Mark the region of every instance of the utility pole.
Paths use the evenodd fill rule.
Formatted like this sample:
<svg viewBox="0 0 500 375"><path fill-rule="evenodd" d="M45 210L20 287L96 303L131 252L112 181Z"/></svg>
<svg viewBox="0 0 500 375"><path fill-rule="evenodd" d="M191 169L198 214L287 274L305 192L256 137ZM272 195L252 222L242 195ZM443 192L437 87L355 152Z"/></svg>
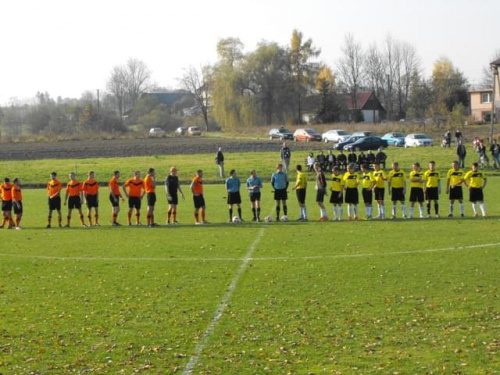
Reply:
<svg viewBox="0 0 500 375"><path fill-rule="evenodd" d="M494 126L496 111L496 107L495 103L496 99L496 89L497 83L500 86L498 68L499 64L496 63L500 60L497 60L491 64L492 73L493 77L492 100L492 109L490 119L491 126L490 129L490 142L494 141L493 140L494 132Z"/></svg>

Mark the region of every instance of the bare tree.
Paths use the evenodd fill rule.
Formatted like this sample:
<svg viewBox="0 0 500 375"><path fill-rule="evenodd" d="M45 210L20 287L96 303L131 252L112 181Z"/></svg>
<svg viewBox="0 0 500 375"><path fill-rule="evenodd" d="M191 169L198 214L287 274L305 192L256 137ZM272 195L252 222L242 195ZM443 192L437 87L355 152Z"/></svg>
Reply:
<svg viewBox="0 0 500 375"><path fill-rule="evenodd" d="M211 78L211 68L208 66L202 67L199 71L191 65L185 72L184 76L180 80L181 83L184 89L190 92L193 96L197 105L201 112L205 123L206 131L209 131L209 116L208 118L209 100L210 97L209 92L211 86L210 82Z"/></svg>
<svg viewBox="0 0 500 375"><path fill-rule="evenodd" d="M120 117L123 115L124 111L125 103L125 99L127 91L127 78L126 80L127 72L123 66L115 66L112 71L107 83L106 87L113 97L114 101Z"/></svg>
<svg viewBox="0 0 500 375"><path fill-rule="evenodd" d="M375 42L369 46L365 56L365 61L366 83L368 87L372 88L376 95L378 96L382 93L384 89L385 75L385 68L382 54L380 52Z"/></svg>

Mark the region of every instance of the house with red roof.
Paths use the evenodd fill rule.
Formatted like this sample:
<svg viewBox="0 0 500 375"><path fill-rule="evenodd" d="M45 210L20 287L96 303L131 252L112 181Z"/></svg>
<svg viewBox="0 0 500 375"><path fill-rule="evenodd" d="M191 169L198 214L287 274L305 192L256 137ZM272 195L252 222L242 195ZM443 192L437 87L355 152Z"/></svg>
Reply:
<svg viewBox="0 0 500 375"><path fill-rule="evenodd" d="M385 118L386 111L373 91L366 91L362 92L358 92L356 96L348 93L343 95L343 101L348 112L349 117L346 121L357 121L361 120L361 122L379 122Z"/></svg>

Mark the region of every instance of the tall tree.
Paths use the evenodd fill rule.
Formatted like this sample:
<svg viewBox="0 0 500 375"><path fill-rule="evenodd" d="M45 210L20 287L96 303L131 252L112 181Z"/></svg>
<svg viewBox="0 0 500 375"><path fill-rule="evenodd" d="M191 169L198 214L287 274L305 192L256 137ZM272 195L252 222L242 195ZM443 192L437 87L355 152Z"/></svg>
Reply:
<svg viewBox="0 0 500 375"><path fill-rule="evenodd" d="M191 65L185 72L183 76L180 80L182 87L193 95L197 106L201 112L205 125L206 131L209 131L209 107L210 93L212 85L211 81L212 77L212 71L210 66L206 66L198 70Z"/></svg>
<svg viewBox="0 0 500 375"><path fill-rule="evenodd" d="M127 74L126 69L122 66L115 66L112 70L111 74L109 78L106 86L108 91L111 93L119 115L120 117L124 115L125 102L127 91Z"/></svg>
<svg viewBox="0 0 500 375"><path fill-rule="evenodd" d="M317 120L322 123L327 123L337 121L339 120L341 107L338 101L335 88L335 78L331 68L327 64L322 64L319 70L316 80L316 89L318 92L320 97L320 101L316 116Z"/></svg>
<svg viewBox="0 0 500 375"><path fill-rule="evenodd" d="M436 61L433 67L432 77L431 81L435 100L436 103L443 103L446 107L448 111L452 111L455 105L461 103L466 107L468 104L468 83L462 72L459 71L448 58L443 57Z"/></svg>

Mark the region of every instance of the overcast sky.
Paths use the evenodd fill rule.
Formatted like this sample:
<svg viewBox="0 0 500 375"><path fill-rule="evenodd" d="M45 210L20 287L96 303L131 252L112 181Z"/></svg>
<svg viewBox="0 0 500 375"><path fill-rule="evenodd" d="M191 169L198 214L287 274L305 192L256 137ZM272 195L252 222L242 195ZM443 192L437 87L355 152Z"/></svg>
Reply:
<svg viewBox="0 0 500 375"><path fill-rule="evenodd" d="M2 2L0 22L0 104L4 105L14 98L22 100L33 97L37 91L47 92L53 97L79 97L87 90L104 90L108 76L115 65L123 64L131 57L143 60L152 72L153 80L161 87L176 88L185 68L215 62L217 58L215 50L218 39L237 36L244 43L246 52L254 50L258 41L267 40L288 46L294 28L301 30L306 38L312 38L314 45L322 50L320 60L334 67L341 54L340 48L346 33L352 33L365 47L374 42L380 43L389 32L396 39L411 43L416 47L425 75L430 75L433 63L440 57L446 56L464 73L471 83L480 83L483 66L487 65L496 49L500 49L499 0L421 0L417 1L397 0L249 0L245 1L231 0L145 0L139 1L119 0L91 0L81 1L55 0L17 0Z"/></svg>

